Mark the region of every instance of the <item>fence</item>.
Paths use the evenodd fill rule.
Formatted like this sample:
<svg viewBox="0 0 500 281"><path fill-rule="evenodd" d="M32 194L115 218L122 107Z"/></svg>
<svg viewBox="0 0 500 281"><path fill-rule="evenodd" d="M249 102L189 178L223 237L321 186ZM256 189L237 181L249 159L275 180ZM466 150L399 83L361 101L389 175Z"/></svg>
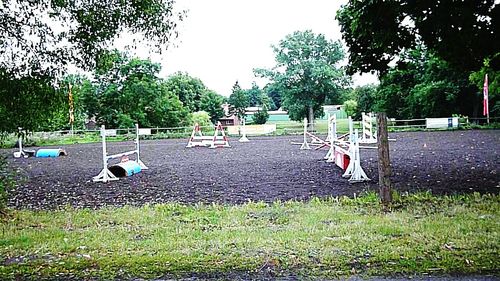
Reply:
<svg viewBox="0 0 500 281"><path fill-rule="evenodd" d="M99 141L99 130L95 129L87 129L85 130L64 130L48 132L38 132L30 133L29 138L30 142L39 143L50 144L51 140L58 142L66 140L71 143L82 141ZM193 126L187 127L162 127L151 128L151 135L143 137L147 139L188 138L193 130ZM303 134L303 122L283 121L281 122L272 122L273 131L266 131L266 135L296 135ZM389 119L388 124L389 130L395 131L408 130L426 130L426 119L409 119L401 120ZM459 120L459 128L467 128L476 125L487 125L487 118L475 118L461 117ZM135 128L117 129L117 140L133 139L135 135ZM314 133L321 135L327 135L327 120L317 119L315 122L315 128ZM339 133L344 133L348 131L347 119L337 119L337 129ZM212 135L214 132L214 126L205 126L201 128L204 135ZM13 144L17 139L16 134L12 134L2 141ZM232 135L239 135L240 131L234 128L225 128ZM491 117L490 123L500 122L500 117ZM354 121L354 128L361 128L361 121Z"/></svg>

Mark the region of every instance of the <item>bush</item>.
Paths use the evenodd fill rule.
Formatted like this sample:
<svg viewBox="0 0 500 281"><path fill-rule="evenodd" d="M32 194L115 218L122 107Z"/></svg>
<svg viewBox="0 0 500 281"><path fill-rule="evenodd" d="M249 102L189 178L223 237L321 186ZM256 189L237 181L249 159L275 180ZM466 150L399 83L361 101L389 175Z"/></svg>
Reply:
<svg viewBox="0 0 500 281"><path fill-rule="evenodd" d="M256 112L253 116L253 122L256 124L265 124L267 121L269 117L269 115L266 109L261 110L263 111L260 110Z"/></svg>
<svg viewBox="0 0 500 281"><path fill-rule="evenodd" d="M205 127L212 126L210 115L205 111L198 111L193 113L192 114L192 119L193 123L199 123L197 124L201 127Z"/></svg>

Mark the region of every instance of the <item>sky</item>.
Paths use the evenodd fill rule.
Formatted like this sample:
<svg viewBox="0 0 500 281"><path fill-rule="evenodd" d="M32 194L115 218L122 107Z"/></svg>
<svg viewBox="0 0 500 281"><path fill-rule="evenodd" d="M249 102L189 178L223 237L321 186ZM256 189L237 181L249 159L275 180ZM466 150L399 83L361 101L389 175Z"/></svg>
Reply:
<svg viewBox="0 0 500 281"><path fill-rule="evenodd" d="M244 90L251 87L252 81L256 81L259 86L263 87L267 81L254 77L253 68L270 68L274 66L275 62L271 45L275 45L287 35L299 30L311 30L315 33L322 33L328 38L334 40L341 40L340 28L335 18L336 11L348 0L339 1L323 0L178 0L176 4L178 8L187 10L187 17L178 25L179 37L174 41L175 45L171 47L161 55L150 55L151 60L162 63L161 78L179 71L185 72L194 77L200 78L207 87L224 96L230 96L233 84L237 81ZM377 78L373 75L354 76L354 85L361 85L372 83L377 83Z"/></svg>

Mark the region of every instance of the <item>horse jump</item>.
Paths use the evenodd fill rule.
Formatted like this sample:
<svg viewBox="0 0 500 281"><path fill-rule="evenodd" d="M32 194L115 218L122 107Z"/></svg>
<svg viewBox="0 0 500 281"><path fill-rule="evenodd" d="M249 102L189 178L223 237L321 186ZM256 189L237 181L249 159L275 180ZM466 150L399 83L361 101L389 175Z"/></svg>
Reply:
<svg viewBox="0 0 500 281"><path fill-rule="evenodd" d="M349 133L339 137L336 137L336 121L328 125L331 126L331 146L325 157L327 163L334 163L344 170L343 177L348 178L350 183L362 182L370 180L362 168L360 159L358 130L353 130L353 123L351 117L348 118L349 126Z"/></svg>
<svg viewBox="0 0 500 281"><path fill-rule="evenodd" d="M186 147L188 148L195 147L206 147L213 148L226 147L230 147L229 142L227 138L220 122L220 120L215 127L215 131L213 136L204 136L201 131L199 124L196 123L194 127L190 138Z"/></svg>
<svg viewBox="0 0 500 281"><path fill-rule="evenodd" d="M51 157L66 156L67 152L63 149L59 148L55 149L38 149L37 151L33 150L28 150L23 148L22 140L22 136L26 132L21 128L19 126L18 131L19 129L18 143L19 151L14 152L13 155L16 158L20 158L21 156L25 158L31 157L33 156L42 158Z"/></svg>
<svg viewBox="0 0 500 281"><path fill-rule="evenodd" d="M101 126L100 133L102 140L102 150L103 168L99 174L93 178L93 182L105 182L117 180L121 177L132 175L148 168L140 159L140 150L139 135L147 135L151 134L150 129L139 129L138 124L135 125L136 133L136 137L134 141L135 145L135 149L133 150L111 155L107 155L106 136L116 136L116 130L106 130L104 125ZM108 160L123 158L120 163L108 167ZM128 156L132 155L136 154L136 161L128 160Z"/></svg>

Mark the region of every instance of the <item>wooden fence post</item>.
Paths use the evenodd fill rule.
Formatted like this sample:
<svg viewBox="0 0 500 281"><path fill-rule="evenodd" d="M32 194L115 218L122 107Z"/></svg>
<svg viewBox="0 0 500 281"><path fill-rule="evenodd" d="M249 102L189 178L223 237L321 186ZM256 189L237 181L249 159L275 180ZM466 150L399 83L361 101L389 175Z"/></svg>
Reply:
<svg viewBox="0 0 500 281"><path fill-rule="evenodd" d="M391 179L390 181L391 172L389 150L388 134L387 127L387 120L386 113L380 112L377 115L377 124L378 128L377 132L378 148L378 162L379 184L379 193L381 201L384 205L389 204L392 200L391 190L392 188Z"/></svg>

